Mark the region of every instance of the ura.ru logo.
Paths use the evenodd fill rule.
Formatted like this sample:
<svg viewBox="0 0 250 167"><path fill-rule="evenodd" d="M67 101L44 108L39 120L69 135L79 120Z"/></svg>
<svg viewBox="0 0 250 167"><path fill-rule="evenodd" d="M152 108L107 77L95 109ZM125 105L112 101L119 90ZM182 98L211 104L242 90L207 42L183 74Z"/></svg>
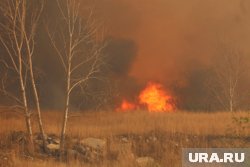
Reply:
<svg viewBox="0 0 250 167"><path fill-rule="evenodd" d="M189 162L194 163L243 163L245 160L245 153L223 153L222 155L218 155L218 153L210 153L212 154L204 153L189 153Z"/></svg>

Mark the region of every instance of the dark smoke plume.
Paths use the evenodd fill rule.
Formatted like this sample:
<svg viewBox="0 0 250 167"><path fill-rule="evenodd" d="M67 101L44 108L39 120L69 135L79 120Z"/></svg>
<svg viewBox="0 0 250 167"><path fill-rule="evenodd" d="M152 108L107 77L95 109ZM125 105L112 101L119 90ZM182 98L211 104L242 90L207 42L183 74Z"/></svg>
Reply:
<svg viewBox="0 0 250 167"><path fill-rule="evenodd" d="M104 51L105 59L105 63L99 75L103 77L102 81L91 81L89 88L89 95L75 95L76 105L85 108L95 108L99 106L99 102L103 102L107 105L113 106L118 105L120 98L127 98L133 100L145 84L149 81L154 81L162 83L176 97L179 109L200 110L212 110L220 108L215 99L211 94L210 87L207 83L215 77L214 69L219 57L221 57L218 41L222 40L227 42L232 41L230 47L240 51L244 55L246 64L250 61L250 50L249 46L250 40L250 2L246 0L233 1L223 0L200 1L194 0L136 0L82 0L83 18L84 18L88 9L92 6L97 20L101 20L107 32L105 41L109 41ZM36 45L38 49L36 55L35 64L39 73L39 84L41 99L44 107L49 108L59 108L62 106L64 97L64 80L61 66L50 44L45 28L47 23L55 27L60 23L60 19L55 1L48 1L44 12L43 21L39 27ZM250 82L247 79L250 73L247 69L242 80L241 92L247 89ZM246 104L249 98L245 98L243 106L247 106ZM6 54L1 48L2 57Z"/></svg>

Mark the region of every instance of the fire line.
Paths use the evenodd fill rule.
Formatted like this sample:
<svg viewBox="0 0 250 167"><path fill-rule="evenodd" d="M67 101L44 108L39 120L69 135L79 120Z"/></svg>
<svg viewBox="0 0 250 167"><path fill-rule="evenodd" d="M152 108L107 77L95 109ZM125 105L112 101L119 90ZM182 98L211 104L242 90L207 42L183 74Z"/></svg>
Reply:
<svg viewBox="0 0 250 167"><path fill-rule="evenodd" d="M175 108L174 104L172 103L173 99L173 98L164 88L160 83L150 82L149 82L145 88L141 91L138 97L138 102L129 102L128 100L124 99L121 104L117 111L129 111L146 108L147 111L152 112L172 112Z"/></svg>

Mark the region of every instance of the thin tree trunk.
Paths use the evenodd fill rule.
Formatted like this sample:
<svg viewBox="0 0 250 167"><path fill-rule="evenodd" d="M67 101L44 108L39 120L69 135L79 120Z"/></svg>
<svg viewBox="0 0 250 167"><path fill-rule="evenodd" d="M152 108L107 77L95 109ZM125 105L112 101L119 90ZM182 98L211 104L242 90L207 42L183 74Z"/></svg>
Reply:
<svg viewBox="0 0 250 167"><path fill-rule="evenodd" d="M233 112L234 108L233 99L234 98L230 97L230 103L229 101L230 105L230 112Z"/></svg>
<svg viewBox="0 0 250 167"><path fill-rule="evenodd" d="M72 51L72 42L73 34L71 30L71 25L67 25L70 27L68 27L70 40L69 41L69 45L67 59L67 67L66 80L67 78L66 87L66 95L65 104L64 115L62 128L61 135L60 150L60 154L62 154L64 152L65 142L66 126L67 128L68 115L69 111L70 97L71 79L71 75Z"/></svg>
<svg viewBox="0 0 250 167"><path fill-rule="evenodd" d="M28 140L29 140L28 142L30 150L32 154L34 153L34 149L33 134L31 122L31 115L27 109L25 109L25 121L28 134Z"/></svg>
<svg viewBox="0 0 250 167"><path fill-rule="evenodd" d="M35 32L36 28L41 12L43 8L43 0L41 8L30 11L28 7L34 7L32 3L28 3L29 0L15 0L11 1L7 0L3 3L7 6L1 6L1 12L5 15L3 15L7 22L5 26L5 24L0 25L6 30L6 39L0 39L10 57L13 66L15 71L18 75L20 91L20 97L17 95L20 100L22 104L29 141L30 147L34 152L33 135L31 120L31 110L29 109L27 93L27 86L26 84L27 80L27 76L26 71L30 66L30 75L34 92L34 96L37 108L38 115L39 119L39 126L44 138L44 132L41 120L39 98L38 96L34 78L32 60L31 58L34 50L35 38Z"/></svg>
<svg viewBox="0 0 250 167"><path fill-rule="evenodd" d="M38 117L38 121L40 132L42 136L44 151L46 151L47 142L46 140L46 136L44 131L43 124L41 116L40 102L38 94L37 89L35 82L33 70L33 64L31 55L29 55L29 62L30 74L32 86L33 91L35 100L37 113Z"/></svg>
<svg viewBox="0 0 250 167"><path fill-rule="evenodd" d="M25 44L26 42L27 52L28 63L29 69L31 82L33 91L36 108L38 119L38 123L40 132L42 136L43 143L43 147L44 151L46 151L47 141L43 126L43 124L41 116L40 100L38 94L37 87L35 81L33 67L33 63L32 58L34 46L34 40L33 42L35 35L31 33L30 32L31 39L29 39L27 33L27 31L24 26L23 29L23 33ZM38 24L38 19L37 21L32 22L31 26L35 31L37 22ZM23 10L26 11L28 7L27 6L26 1L23 1L26 3L23 3ZM24 18L26 18L26 12L24 15ZM38 15L36 19L40 18L39 17Z"/></svg>
<svg viewBox="0 0 250 167"><path fill-rule="evenodd" d="M23 97L25 97L24 99L26 104L24 104L25 110L25 118L26 126L29 138L29 141L32 146L30 147L33 147L33 134L31 122L31 115L29 111L28 110L27 104L26 101L25 92L23 92Z"/></svg>
<svg viewBox="0 0 250 167"><path fill-rule="evenodd" d="M233 112L234 108L234 90L232 82L232 78L231 80L232 77L230 77L229 86L229 108L230 112Z"/></svg>
<svg viewBox="0 0 250 167"><path fill-rule="evenodd" d="M33 154L34 150L33 135L33 134L31 122L31 114L28 108L27 99L26 91L24 82L22 72L22 65L23 67L21 53L19 53L19 76L20 86L22 97L24 110L25 114L25 118L26 126L28 134L29 140L29 146Z"/></svg>
<svg viewBox="0 0 250 167"><path fill-rule="evenodd" d="M68 64L67 79L67 83L66 87L67 91L65 104L64 114L62 127L61 134L60 150L60 154L61 153L64 151L65 141L65 137L67 124L68 116L69 109L70 93L70 86L71 78L70 73L71 63Z"/></svg>
<svg viewBox="0 0 250 167"><path fill-rule="evenodd" d="M65 98L63 118L60 140L60 152L61 156L65 148L65 137L67 128L68 116L70 109L71 94L73 89L85 83L97 72L98 64L97 58L99 54L99 49L94 48L97 46L94 43L97 36L97 28L94 27L94 22L92 23L88 22L93 18L90 16L89 20L86 24L82 20L80 14L80 4L81 0L57 0L58 7L61 12L61 16L63 17L65 22L66 30L61 32L63 35L63 46L57 45L50 33L48 32L53 46L59 56L65 71ZM85 60L82 59L83 44L85 44L85 41L91 44L92 49L90 55L85 55L87 56ZM79 70L86 65L91 62L88 74L83 74L78 75Z"/></svg>

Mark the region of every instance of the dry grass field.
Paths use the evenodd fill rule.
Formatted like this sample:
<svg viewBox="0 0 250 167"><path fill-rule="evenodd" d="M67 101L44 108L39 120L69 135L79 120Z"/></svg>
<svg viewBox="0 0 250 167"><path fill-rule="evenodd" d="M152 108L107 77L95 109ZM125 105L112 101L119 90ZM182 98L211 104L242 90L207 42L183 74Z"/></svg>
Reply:
<svg viewBox="0 0 250 167"><path fill-rule="evenodd" d="M83 112L85 113L76 112L72 113L69 122L67 133L69 139L81 139L89 137L94 137L104 139L109 141L107 155L105 159L100 163L83 163L72 159L64 163L60 163L51 158L42 158L39 156L36 158L29 158L20 156L16 151L17 147L10 147L14 144L6 137L14 131L25 131L25 126L23 121L23 117L13 114L8 113L0 115L0 154L6 154L7 158L11 159L10 166L50 167L83 166L101 166L128 167L136 166L131 156L138 157L149 156L153 158L162 166L177 167L181 167L181 149L189 147L230 147L243 148L250 147L250 134L249 123L239 123L232 118L240 119L242 117L249 117L249 112L239 112L235 113L221 112L211 113L199 112L199 113L179 111L174 113L152 113L138 112L123 113L117 112ZM46 133L58 135L60 131L61 119L61 113L54 111L43 111L43 117ZM125 138L129 149L122 156L118 156L121 145L119 142ZM38 126L33 122L34 131L38 132Z"/></svg>

